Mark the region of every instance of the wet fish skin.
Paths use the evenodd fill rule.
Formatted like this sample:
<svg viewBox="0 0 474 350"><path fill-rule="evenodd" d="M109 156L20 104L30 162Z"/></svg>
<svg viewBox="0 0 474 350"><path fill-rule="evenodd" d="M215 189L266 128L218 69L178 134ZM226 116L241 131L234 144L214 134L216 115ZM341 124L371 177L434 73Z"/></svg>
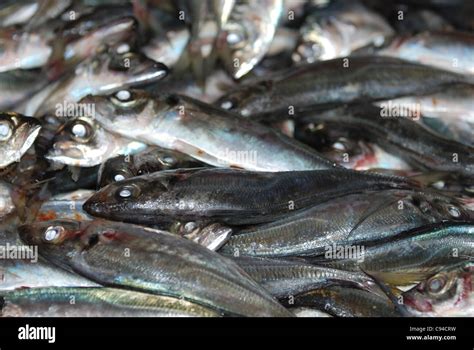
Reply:
<svg viewBox="0 0 474 350"><path fill-rule="evenodd" d="M15 205L12 196L12 187L8 183L1 181L0 182L0 220L2 220L6 217L11 214L15 211Z"/></svg>
<svg viewBox="0 0 474 350"><path fill-rule="evenodd" d="M0 311L0 317L220 317L219 313L199 305L181 299L113 288L95 287L57 287L53 288L32 288L0 293L1 306ZM73 299L75 304L70 304Z"/></svg>
<svg viewBox="0 0 474 350"><path fill-rule="evenodd" d="M153 95L142 90L123 90L108 96L88 96L82 99L81 103L94 106L96 119L105 129L148 144L184 153L200 161L214 166L239 168L251 170L270 171L325 169L332 168L333 164L320 156L308 147L293 140L269 128L249 120L244 120L233 114L221 109L182 95ZM131 130L129 126L132 121L137 126Z"/></svg>
<svg viewBox="0 0 474 350"><path fill-rule="evenodd" d="M386 105L399 106L401 111L410 112L421 112L422 117L420 121L426 126L448 138L474 146L474 86L467 84L457 84L447 88L444 91L428 95L420 96L408 96L386 101L377 102L377 105Z"/></svg>
<svg viewBox="0 0 474 350"><path fill-rule="evenodd" d="M68 121L58 132L54 139L52 147L45 156L49 160L61 164L79 167L93 167L103 162L112 157L122 154L131 154L142 150L146 148L145 144L121 137L106 131L98 125L93 118L87 117L79 117Z"/></svg>
<svg viewBox="0 0 474 350"><path fill-rule="evenodd" d="M65 219L76 220L78 221L93 220L93 218L83 211L82 206L85 201L94 194L94 190L84 190L80 189L75 191L53 196L42 204L36 218L37 221L50 221L58 218Z"/></svg>
<svg viewBox="0 0 474 350"><path fill-rule="evenodd" d="M239 230L219 252L229 254L238 254L242 256L269 257L323 256L333 245L342 246L350 246L361 245L395 238L406 231L415 229L428 224L438 223L447 219L463 221L474 219L474 215L455 199L435 193L400 190L392 190L372 191L368 190L362 193L345 195L294 213L289 213L278 220L265 224Z"/></svg>
<svg viewBox="0 0 474 350"><path fill-rule="evenodd" d="M447 269L442 271L422 282L412 289L403 293L401 299L411 312L416 316L459 317L472 315L474 302L473 292L474 288L473 281L473 276L474 270L471 262L467 264Z"/></svg>
<svg viewBox="0 0 474 350"><path fill-rule="evenodd" d="M416 186L403 178L382 176L377 174L370 174L341 169L312 171L271 173L265 172L254 172L226 169L205 169L199 168L164 171L137 177L111 184L101 189L84 204L84 210L91 215L121 221L148 224L170 220L189 221L212 220L225 224L234 225L254 224L268 222L289 214L294 210L298 210L333 199L344 194L358 193L371 189L405 188L409 189Z"/></svg>
<svg viewBox="0 0 474 350"><path fill-rule="evenodd" d="M249 274L252 278L266 289L275 297L279 299L283 299L316 289L322 289L337 285L350 286L370 290L374 287L374 283L369 277L362 273L357 273L317 266L302 262L286 260L252 257L233 257L233 260Z"/></svg>
<svg viewBox="0 0 474 350"><path fill-rule="evenodd" d="M314 263L318 262L330 267L354 271L361 269L381 281L392 286L404 286L419 282L441 271L447 267L461 264L472 259L474 248L474 227L471 222L463 223L452 223L448 221L440 224L429 225L407 232L387 242L380 242L365 246L362 256L336 260L332 259L309 259Z"/></svg>
<svg viewBox="0 0 474 350"><path fill-rule="evenodd" d="M425 32L409 37L400 37L395 39L390 46L379 51L378 54L399 58L462 74L474 74L474 63L472 58L474 55L474 35L469 33L452 31L454 32Z"/></svg>
<svg viewBox="0 0 474 350"><path fill-rule="evenodd" d="M276 31L276 28L284 7L282 0L263 0L258 2L245 0L238 0L234 5L226 21L222 24L221 29L217 43L217 48L226 68L235 79L239 79L251 71L264 56L268 51Z"/></svg>
<svg viewBox="0 0 474 350"><path fill-rule="evenodd" d="M331 286L324 289L317 289L294 297L292 306L301 307L309 307L316 308L336 317L396 317L400 316L394 307L393 303L385 296L362 289L340 286Z"/></svg>
<svg viewBox="0 0 474 350"><path fill-rule="evenodd" d="M289 106L293 106L295 110L294 115L298 116L298 109L331 104L370 101L393 98L406 95L422 95L442 90L449 84L457 83L472 82L472 78L409 62L389 57L365 56L356 56L346 61L340 58L306 65L277 72L270 76L255 83L242 85L217 101L216 104L230 110L238 112L243 115L266 119L279 114L289 117Z"/></svg>
<svg viewBox="0 0 474 350"><path fill-rule="evenodd" d="M360 3L356 2L350 2L343 3L339 2L331 5L323 9L318 9L306 17L305 21L300 30L301 36L299 44L292 57L296 63L312 63L316 61L332 59L338 57L347 57L354 51L361 48L369 46L380 46L389 38L394 35L394 31L383 17L376 13L370 10Z"/></svg>
<svg viewBox="0 0 474 350"><path fill-rule="evenodd" d="M0 116L0 169L4 168L13 163L18 162L25 153L33 144L41 128L39 121L33 118L27 117L18 113L10 112L2 112Z"/></svg>
<svg viewBox="0 0 474 350"><path fill-rule="evenodd" d="M131 86L138 86L157 81L165 77L168 73L167 67L160 63L151 60L140 54L132 52L119 53L109 51L100 55L91 57L77 66L74 73L67 75L36 94L19 108L27 114L40 117L51 112L58 117L85 116L82 114L91 113L87 106L76 105L79 100L89 94L107 94ZM71 106L78 109L73 113L69 112Z"/></svg>
<svg viewBox="0 0 474 350"><path fill-rule="evenodd" d="M453 172L469 178L474 174L474 148L442 137L410 119L405 117L390 116L391 110L389 106L377 107L368 105L340 107L326 112L310 112L298 119L301 123L324 123L328 129L337 128L345 130L354 136L358 135L362 138L377 144L386 151L402 158L411 166L416 169ZM417 114L414 118L421 118Z"/></svg>
<svg viewBox="0 0 474 350"><path fill-rule="evenodd" d="M40 255L56 265L70 271L74 271L102 284L141 291L154 294L178 297L206 306L226 314L246 316L271 316L290 317L290 313L280 305L252 280L233 262L199 245L166 232L148 229L139 226L95 220L91 222L58 221L24 226L20 227L20 238L28 244L38 244ZM45 240L51 232L51 227L56 227L58 234L49 241ZM130 259L124 257L124 248L129 248Z"/></svg>
<svg viewBox="0 0 474 350"><path fill-rule="evenodd" d="M28 1L22 2L10 1L5 3L5 5L2 4L0 8L0 27L9 27L14 25L18 25L26 23L36 12L39 6L38 1Z"/></svg>
<svg viewBox="0 0 474 350"><path fill-rule="evenodd" d="M153 37L148 44L142 48L142 52L149 58L155 61L160 62L170 68L171 68L176 64L183 53L190 38L190 32L186 27L169 30L161 37Z"/></svg>
<svg viewBox="0 0 474 350"><path fill-rule="evenodd" d="M156 147L149 147L143 151L133 155L127 156L119 156L108 160L100 166L98 183L100 188L114 182L120 181L127 178L169 169L188 168L201 167L203 164L181 153Z"/></svg>
<svg viewBox="0 0 474 350"><path fill-rule="evenodd" d="M37 70L22 70L18 69L2 73L0 73L0 110L15 110L15 106L26 99L28 97L36 92L47 84L46 76Z"/></svg>

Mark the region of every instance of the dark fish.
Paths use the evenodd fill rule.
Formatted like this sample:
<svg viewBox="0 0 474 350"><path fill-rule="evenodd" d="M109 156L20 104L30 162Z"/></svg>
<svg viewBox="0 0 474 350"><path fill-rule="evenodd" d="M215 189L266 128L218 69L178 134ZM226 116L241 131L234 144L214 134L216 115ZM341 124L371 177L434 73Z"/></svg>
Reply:
<svg viewBox="0 0 474 350"><path fill-rule="evenodd" d="M398 105L392 106L387 104L380 107L369 105L347 106L334 109L326 112L316 111L302 114L297 120L304 124L314 124L323 123L329 129L342 129L353 135L377 144L388 152L400 157L413 167L422 170L431 170L457 173L464 176L469 177L474 176L474 148L442 137L405 116L396 114ZM411 118L420 118L419 114L414 113Z"/></svg>
<svg viewBox="0 0 474 350"><path fill-rule="evenodd" d="M380 189L397 188L413 188L413 184L403 178L358 172L342 169L311 171L270 173L266 172L254 172L226 169L205 169L200 168L164 171L129 179L108 185L100 190L84 204L84 208L89 214L114 220L146 224L176 220L186 222L191 221L210 220L233 225L253 224L271 221L298 210L330 200L342 195Z"/></svg>
<svg viewBox="0 0 474 350"><path fill-rule="evenodd" d="M233 262L197 244L163 231L147 229L139 226L101 221L84 222L64 221L55 221L39 224L25 225L20 228L20 238L29 245L38 245L40 254L52 263L67 270L75 272L104 285L132 289L148 293L182 298L230 315L251 316L273 316L288 317L292 314L280 305L242 270Z"/></svg>
<svg viewBox="0 0 474 350"><path fill-rule="evenodd" d="M280 114L287 117L298 114L297 110L301 108L340 103L346 103L358 101L369 101L393 98L408 95L426 94L442 90L449 84L461 82L474 82L473 78L389 57L366 57L362 56L324 61L278 72L273 75L252 84L244 84L220 99L217 104L223 108L238 112L245 116L268 118Z"/></svg>
<svg viewBox="0 0 474 350"><path fill-rule="evenodd" d="M443 222L446 218L462 221L474 219L474 214L464 208L461 203L451 198L436 193L392 190L372 191L338 197L332 200L292 214L288 214L283 218L267 224L242 229L232 236L227 244L221 249L223 253L265 257L309 256L324 255L333 248L333 245L342 246L364 245L368 243L394 238L406 231L418 228L428 224Z"/></svg>
<svg viewBox="0 0 474 350"><path fill-rule="evenodd" d="M234 257L233 260L241 267L257 282L275 297L282 299L312 290L317 289L324 289L335 285L350 286L370 290L374 285L373 280L362 273L327 268L296 261L261 258L239 257Z"/></svg>

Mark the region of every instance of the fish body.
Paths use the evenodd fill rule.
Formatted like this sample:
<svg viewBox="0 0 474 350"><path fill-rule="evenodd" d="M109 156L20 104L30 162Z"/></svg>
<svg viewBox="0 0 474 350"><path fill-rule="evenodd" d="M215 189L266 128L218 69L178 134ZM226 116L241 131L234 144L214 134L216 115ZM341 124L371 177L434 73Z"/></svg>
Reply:
<svg viewBox="0 0 474 350"><path fill-rule="evenodd" d="M13 163L19 162L21 158L33 144L41 128L39 121L33 118L27 117L17 113L9 112L0 113L0 169L4 168Z"/></svg>
<svg viewBox="0 0 474 350"><path fill-rule="evenodd" d="M239 113L245 116L259 117L267 119L279 114L287 117L298 116L298 110L301 109L340 103L348 103L360 101L372 101L410 95L419 95L442 91L447 85L464 82L472 82L472 78L426 66L390 57L362 56L355 56L348 58L339 58L301 66L277 72L263 79L247 84L243 84L220 99L215 103L222 107Z"/></svg>
<svg viewBox="0 0 474 350"><path fill-rule="evenodd" d="M253 281L233 262L195 243L166 232L120 223L94 221L81 223L77 222L57 221L39 225L22 226L20 236L28 244L39 244L39 253L49 261L65 269L74 271L102 284L124 288L155 294L176 297L205 306L224 313L245 316L273 316L288 317L292 314L282 307L257 284ZM130 257L124 257L124 249L128 249Z"/></svg>
<svg viewBox="0 0 474 350"><path fill-rule="evenodd" d="M152 145L181 152L210 165L260 171L275 171L325 169L332 168L333 164L305 146L269 128L249 120L244 120L233 114L221 109L181 95L162 95L154 96L142 90L123 90L109 96L88 96L80 101L84 104L94 106L96 120L107 130ZM135 128L130 128L131 121L135 124Z"/></svg>
<svg viewBox="0 0 474 350"><path fill-rule="evenodd" d="M100 190L84 204L85 211L94 216L133 223L150 224L172 220L178 220L183 222L209 220L231 225L257 224L271 221L301 209L333 199L344 194L360 193L370 189L413 188L414 184L403 178L364 173L341 169L315 171L270 173L266 172L253 172L225 169L206 169L199 168L164 171L132 178L108 185Z"/></svg>
<svg viewBox="0 0 474 350"><path fill-rule="evenodd" d="M199 305L177 298L149 294L133 291L99 287L56 287L54 288L38 288L24 289L1 293L0 297L2 301L0 316L5 317L220 317L219 313Z"/></svg>
<svg viewBox="0 0 474 350"><path fill-rule="evenodd" d="M232 236L221 252L234 255L264 257L329 256L340 247L350 247L363 246L369 242L374 242L388 240L396 237L406 231L411 230L430 224L443 222L447 218L454 220L466 220L474 218L473 214L464 208L462 204L449 197L429 192L420 192L392 190L368 191L361 193L341 196L330 201L288 215L270 223L242 229Z"/></svg>

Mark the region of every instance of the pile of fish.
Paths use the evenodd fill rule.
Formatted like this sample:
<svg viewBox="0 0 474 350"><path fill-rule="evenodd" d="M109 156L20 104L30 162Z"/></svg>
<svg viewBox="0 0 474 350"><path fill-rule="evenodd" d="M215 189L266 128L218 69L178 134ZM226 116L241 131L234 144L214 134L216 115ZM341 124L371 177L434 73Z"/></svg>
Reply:
<svg viewBox="0 0 474 350"><path fill-rule="evenodd" d="M469 0L308 0L21 0L0 3L0 316L142 316L357 317L372 316L474 316L474 3Z"/></svg>

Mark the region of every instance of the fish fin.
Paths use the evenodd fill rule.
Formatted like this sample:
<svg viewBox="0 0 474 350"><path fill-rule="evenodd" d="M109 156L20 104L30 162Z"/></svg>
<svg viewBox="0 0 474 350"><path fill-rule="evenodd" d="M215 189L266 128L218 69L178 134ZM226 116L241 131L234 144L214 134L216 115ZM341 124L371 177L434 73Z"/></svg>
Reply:
<svg viewBox="0 0 474 350"><path fill-rule="evenodd" d="M411 315L407 308L404 304L402 299L400 299L401 291L396 288L389 286L380 280L375 276L368 273L361 268L362 271L367 275L372 278L375 283L380 289L390 300L399 314L404 317L409 317Z"/></svg>
<svg viewBox="0 0 474 350"><path fill-rule="evenodd" d="M425 279L430 275L425 272L419 271L421 272L379 272L381 271L373 272L374 271L367 272L361 269L362 271L375 279L376 279L392 286L402 286L416 284Z"/></svg>

